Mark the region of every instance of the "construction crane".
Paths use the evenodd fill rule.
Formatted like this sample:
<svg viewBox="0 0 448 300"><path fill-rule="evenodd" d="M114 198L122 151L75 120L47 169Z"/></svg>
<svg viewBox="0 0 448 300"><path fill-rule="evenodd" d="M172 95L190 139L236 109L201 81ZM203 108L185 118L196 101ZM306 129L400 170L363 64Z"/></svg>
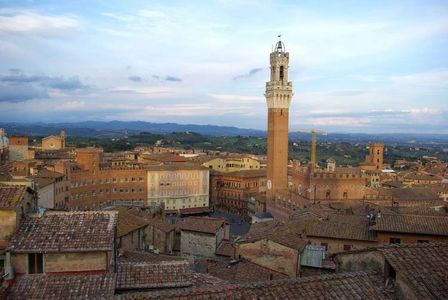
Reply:
<svg viewBox="0 0 448 300"><path fill-rule="evenodd" d="M302 133L310 133L312 138L311 145L311 164L314 168L316 165L316 147L317 135L327 135L327 133L326 131L311 129L309 130L298 130L295 132Z"/></svg>

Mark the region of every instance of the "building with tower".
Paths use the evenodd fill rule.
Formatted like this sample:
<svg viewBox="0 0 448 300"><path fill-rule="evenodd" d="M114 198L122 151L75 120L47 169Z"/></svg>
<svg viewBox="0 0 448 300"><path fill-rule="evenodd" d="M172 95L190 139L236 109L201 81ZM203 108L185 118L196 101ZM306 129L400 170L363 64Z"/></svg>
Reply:
<svg viewBox="0 0 448 300"><path fill-rule="evenodd" d="M46 151L47 150L61 150L65 148L65 131L63 130L62 129L59 136L51 135L46 137L42 139L42 150Z"/></svg>
<svg viewBox="0 0 448 300"><path fill-rule="evenodd" d="M265 94L268 110L267 169L267 199L273 199L277 191L288 190L288 136L289 114L289 109L292 97L292 82L288 81L289 53L285 51L285 46L283 42L279 40L270 55L270 81L266 83L266 90Z"/></svg>
<svg viewBox="0 0 448 300"><path fill-rule="evenodd" d="M369 145L369 153L370 154L366 155L365 162L361 164L361 168L364 170L377 170L381 171L383 169L384 157L384 144L378 143L372 143L370 144Z"/></svg>

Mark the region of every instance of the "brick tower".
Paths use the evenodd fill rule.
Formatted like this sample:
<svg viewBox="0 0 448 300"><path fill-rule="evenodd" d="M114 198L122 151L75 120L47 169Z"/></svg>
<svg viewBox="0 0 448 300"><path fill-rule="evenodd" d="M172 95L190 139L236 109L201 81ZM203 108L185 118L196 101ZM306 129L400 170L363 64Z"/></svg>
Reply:
<svg viewBox="0 0 448 300"><path fill-rule="evenodd" d="M285 46L280 39L270 55L270 81L266 83L266 90L265 94L268 110L267 171L267 198L272 199L276 191L288 188L287 172L288 160L288 136L289 108L292 96L292 83L288 81L288 73L289 53L285 51Z"/></svg>

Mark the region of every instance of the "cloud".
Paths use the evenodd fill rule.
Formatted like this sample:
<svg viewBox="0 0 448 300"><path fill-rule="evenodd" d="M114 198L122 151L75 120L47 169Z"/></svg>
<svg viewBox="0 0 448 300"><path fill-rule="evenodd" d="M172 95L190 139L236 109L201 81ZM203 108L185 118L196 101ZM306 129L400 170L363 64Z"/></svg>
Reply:
<svg viewBox="0 0 448 300"><path fill-rule="evenodd" d="M21 102L36 98L48 98L50 90L69 92L84 91L90 88L88 85L83 84L77 76L66 78L62 76L34 75L28 75L19 69L9 69L9 74L4 75L0 75L0 101L7 102Z"/></svg>
<svg viewBox="0 0 448 300"><path fill-rule="evenodd" d="M209 94L209 96L221 102L232 103L264 103L265 98L260 96L246 96L242 95L224 94Z"/></svg>
<svg viewBox="0 0 448 300"><path fill-rule="evenodd" d="M248 73L240 75L234 77L233 80L237 80L245 78L247 78L251 77L257 73L258 73L264 69L262 68L255 68L251 69Z"/></svg>
<svg viewBox="0 0 448 300"><path fill-rule="evenodd" d="M129 75L128 80L135 82L142 82L143 80L143 78L139 76L137 76L133 75L135 76L130 76Z"/></svg>
<svg viewBox="0 0 448 300"><path fill-rule="evenodd" d="M65 38L71 36L66 34L69 32L75 32L81 30L81 23L77 17L73 16L56 16L40 14L32 11L20 10L14 10L2 9L0 12L0 33L28 35L35 35L45 37L56 37Z"/></svg>
<svg viewBox="0 0 448 300"><path fill-rule="evenodd" d="M156 75L152 75L152 78L155 79L159 80L160 78L160 76Z"/></svg>
<svg viewBox="0 0 448 300"><path fill-rule="evenodd" d="M42 88L34 86L30 84L24 84L20 85L14 84L12 85L8 84L0 83L0 102L21 102L29 100L36 98L48 98L49 96L46 90Z"/></svg>
<svg viewBox="0 0 448 300"><path fill-rule="evenodd" d="M171 76L166 76L165 79L165 81L177 82L181 82L182 80L182 79L177 77Z"/></svg>

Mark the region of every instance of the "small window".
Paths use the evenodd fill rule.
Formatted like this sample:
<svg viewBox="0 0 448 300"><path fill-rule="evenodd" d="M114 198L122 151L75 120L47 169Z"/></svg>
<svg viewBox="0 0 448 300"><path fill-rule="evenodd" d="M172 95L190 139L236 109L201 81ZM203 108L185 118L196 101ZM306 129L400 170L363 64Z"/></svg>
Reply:
<svg viewBox="0 0 448 300"><path fill-rule="evenodd" d="M280 72L279 73L281 82L284 78L284 67L282 66L280 66Z"/></svg>
<svg viewBox="0 0 448 300"><path fill-rule="evenodd" d="M32 254L28 254L28 264L29 274L32 274L43 273L43 254L41 253L30 253Z"/></svg>
<svg viewBox="0 0 448 300"><path fill-rule="evenodd" d="M401 239L399 238L390 238L390 244L399 244L401 243Z"/></svg>
<svg viewBox="0 0 448 300"><path fill-rule="evenodd" d="M328 243L321 243L321 246L325 247L325 250L328 251Z"/></svg>
<svg viewBox="0 0 448 300"><path fill-rule="evenodd" d="M343 247L344 251L350 251L352 248L352 246L350 245L344 245Z"/></svg>
<svg viewBox="0 0 448 300"><path fill-rule="evenodd" d="M429 240L417 240L417 243L429 243Z"/></svg>

